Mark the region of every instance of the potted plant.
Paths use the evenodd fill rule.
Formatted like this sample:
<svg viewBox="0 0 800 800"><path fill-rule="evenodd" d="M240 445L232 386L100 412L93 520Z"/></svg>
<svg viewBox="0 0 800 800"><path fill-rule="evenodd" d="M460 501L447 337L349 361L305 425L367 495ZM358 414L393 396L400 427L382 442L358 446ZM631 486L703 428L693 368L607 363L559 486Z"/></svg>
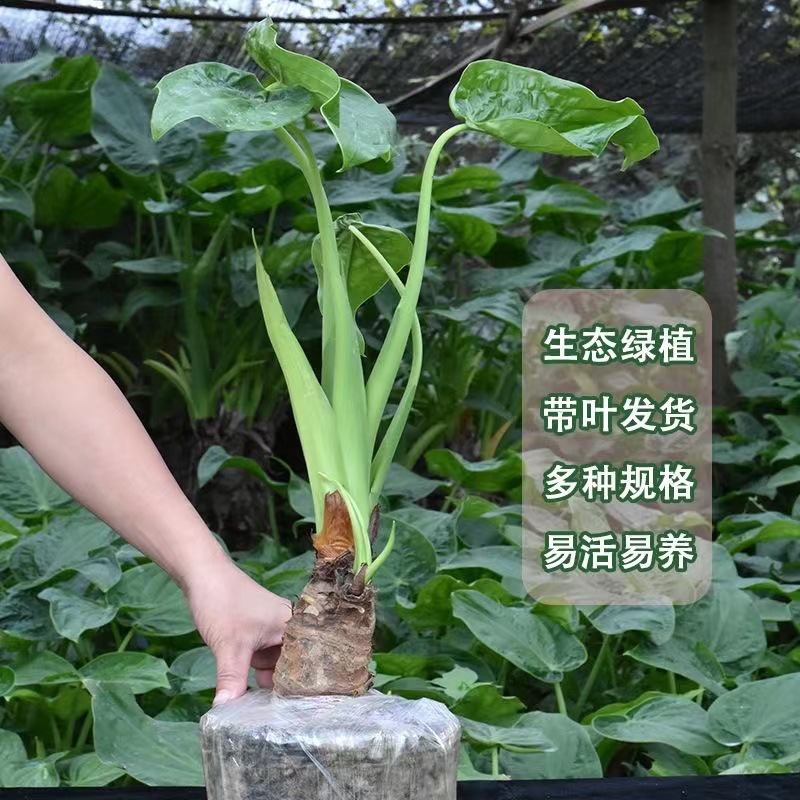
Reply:
<svg viewBox="0 0 800 800"><path fill-rule="evenodd" d="M284 374L308 472L314 508L316 564L289 623L275 675L275 693L281 697L362 696L371 686L369 667L375 618L375 593L371 581L391 553L394 530L382 552L373 553L379 511L377 503L414 398L422 364L422 337L416 310L425 268L435 170L445 145L463 132L481 132L519 149L569 156L598 156L610 143L623 149L625 167L653 153L659 145L639 105L632 100L606 101L582 86L528 68L493 60L475 61L464 70L449 99L456 122L431 145L421 180L414 241L398 230L366 223L356 214L333 217L318 164L306 133L307 126L322 122L338 141L342 171L391 156L396 126L393 114L365 91L321 62L278 46L275 26L266 18L247 32L247 52L264 72L264 77L216 63L189 64L160 80L151 124L156 139L177 125L196 116L224 131L273 131L302 172L311 191L319 232L311 252L319 280L318 302L322 318L322 370L317 377L287 321L255 241L259 295L268 335ZM364 343L356 320L357 309L389 281L399 298L390 326L369 374L365 374ZM385 428L383 415L411 339L411 365L401 399Z"/></svg>

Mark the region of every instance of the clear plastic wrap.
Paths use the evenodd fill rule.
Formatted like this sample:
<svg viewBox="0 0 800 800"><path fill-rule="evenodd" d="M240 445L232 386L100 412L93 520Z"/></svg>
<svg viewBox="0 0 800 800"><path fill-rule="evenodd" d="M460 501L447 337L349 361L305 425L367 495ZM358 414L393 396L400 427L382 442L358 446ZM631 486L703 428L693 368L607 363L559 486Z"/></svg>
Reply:
<svg viewBox="0 0 800 800"><path fill-rule="evenodd" d="M202 751L209 800L455 800L460 731L458 719L442 704L428 699L410 700L373 691L361 697L282 698L264 690L250 692L241 698L212 709L201 720Z"/></svg>

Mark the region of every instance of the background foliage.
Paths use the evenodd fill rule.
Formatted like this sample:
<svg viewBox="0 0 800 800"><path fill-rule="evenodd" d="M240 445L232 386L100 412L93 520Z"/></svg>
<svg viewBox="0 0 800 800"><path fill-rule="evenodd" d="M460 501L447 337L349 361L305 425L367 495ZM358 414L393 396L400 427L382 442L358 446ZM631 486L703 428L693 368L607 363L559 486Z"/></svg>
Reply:
<svg viewBox="0 0 800 800"><path fill-rule="evenodd" d="M380 690L444 701L464 722L461 777L561 778L624 774L674 775L795 770L800 759L800 560L797 491L800 480L800 327L795 236L787 225L799 195L785 172L757 188L738 216L737 243L742 261L740 327L729 343L741 398L736 407L716 410L716 520L714 588L702 601L686 607L552 607L532 603L521 586L520 327L523 302L541 287L701 287L702 228L697 203L670 184L615 193L604 161L560 174L532 155L480 149L448 163L436 180L432 252L420 307L427 358L412 420L384 492L383 537L397 524L397 548L378 578L380 604L374 663ZM280 376L260 321L250 237L255 228L266 264L310 358L317 358L321 333L314 319L315 278L309 252L316 225L302 179L272 135L219 134L199 125L174 131L156 144L148 131L153 94L118 68L41 53L25 63L0 65L0 251L60 326L109 370L141 414L182 484L243 569L272 591L294 598L307 578L310 498ZM0 786L201 783L197 722L213 696L214 661L194 630L182 595L164 573L64 495L10 438L0 455ZM333 140L310 130L315 152L325 164L334 208L407 231L413 228L419 141L405 138L391 164L338 174ZM386 290L359 310L368 360L387 323L394 299Z"/></svg>

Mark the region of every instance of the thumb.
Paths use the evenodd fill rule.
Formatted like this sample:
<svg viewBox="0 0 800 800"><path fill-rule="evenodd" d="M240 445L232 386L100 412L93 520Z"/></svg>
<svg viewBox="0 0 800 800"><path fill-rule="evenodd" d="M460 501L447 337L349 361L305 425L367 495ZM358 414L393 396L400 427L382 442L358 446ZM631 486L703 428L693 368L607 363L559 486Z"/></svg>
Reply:
<svg viewBox="0 0 800 800"><path fill-rule="evenodd" d="M215 654L216 666L216 694L212 706L216 706L243 695L246 691L248 675L252 653L246 648L222 645Z"/></svg>

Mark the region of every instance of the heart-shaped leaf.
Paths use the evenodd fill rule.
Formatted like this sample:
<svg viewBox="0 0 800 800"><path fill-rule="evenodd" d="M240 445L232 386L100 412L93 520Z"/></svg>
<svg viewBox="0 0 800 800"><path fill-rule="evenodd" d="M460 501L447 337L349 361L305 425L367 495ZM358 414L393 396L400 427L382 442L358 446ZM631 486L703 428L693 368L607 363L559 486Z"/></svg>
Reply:
<svg viewBox="0 0 800 800"><path fill-rule="evenodd" d="M333 69L310 57L283 49L277 43L277 30L270 19L265 19L249 29L247 37L247 49L253 60L269 73L274 80L287 87L300 88L313 96L313 105L319 110L339 144L342 157L342 171L377 158L389 159L396 132L396 122L392 113L357 85L339 77Z"/></svg>
<svg viewBox="0 0 800 800"><path fill-rule="evenodd" d="M753 758L775 759L796 754L798 749L797 744L800 739L800 674L795 673L757 681L745 684L716 699L711 705L708 712L709 731L716 740L729 747L748 746L748 755Z"/></svg>
<svg viewBox="0 0 800 800"><path fill-rule="evenodd" d="M602 99L584 86L554 77L537 70L489 59L473 62L465 70L450 96L450 106L454 114L471 128L485 132L519 149L569 156L597 156L612 142L625 151L624 167L646 157L658 149L658 141L645 118L642 108L630 98L614 102Z"/></svg>
<svg viewBox="0 0 800 800"><path fill-rule="evenodd" d="M551 619L532 613L530 609L505 607L479 592L471 590L459 590L452 594L453 614L463 621L481 643L529 674L543 681L550 682L560 682L566 672L576 669L586 661L587 652L579 640Z"/></svg>
<svg viewBox="0 0 800 800"><path fill-rule="evenodd" d="M94 742L97 755L107 765L118 767L142 783L152 786L203 786L203 776L198 725L192 722L167 722L152 719L143 712L130 691L87 680L86 685L92 696L92 707L94 719Z"/></svg>
<svg viewBox="0 0 800 800"><path fill-rule="evenodd" d="M152 113L151 130L156 142L175 126L190 119L199 118L224 131L260 131L273 130L296 122L313 108L313 97L302 88L294 87L271 93L266 92L256 77L250 73L217 63L201 62L183 67L162 78L156 86L158 94Z"/></svg>
<svg viewBox="0 0 800 800"><path fill-rule="evenodd" d="M170 685L167 676L167 665L163 660L143 652L116 652L100 655L79 669L81 679L92 681L107 687L118 687L136 694L144 693L159 688L168 689Z"/></svg>
<svg viewBox="0 0 800 800"><path fill-rule="evenodd" d="M592 719L592 727L604 737L621 741L639 743L657 742L670 745L688 754L703 756L715 755L724 751L725 747L713 739L709 732L707 713L701 706L686 697L671 695L663 695L650 698L624 712L603 714L602 710Z"/></svg>

